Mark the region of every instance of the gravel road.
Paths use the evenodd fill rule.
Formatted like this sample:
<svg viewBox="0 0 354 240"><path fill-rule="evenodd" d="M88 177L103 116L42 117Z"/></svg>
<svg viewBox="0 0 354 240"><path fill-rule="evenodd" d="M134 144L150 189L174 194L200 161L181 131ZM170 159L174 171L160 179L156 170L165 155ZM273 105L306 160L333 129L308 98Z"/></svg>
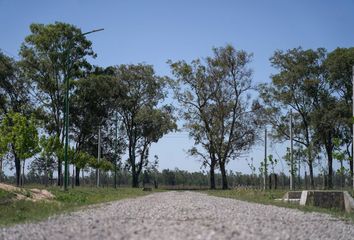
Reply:
<svg viewBox="0 0 354 240"><path fill-rule="evenodd" d="M318 213L306 213L296 210L277 207L244 202L231 199L214 197L194 192L162 192L134 199L129 199L103 204L73 213L53 217L38 223L22 224L7 228L0 229L0 239L91 239L181 239L185 240L190 239L263 239L339 239L354 239L354 224L338 220L327 215Z"/></svg>

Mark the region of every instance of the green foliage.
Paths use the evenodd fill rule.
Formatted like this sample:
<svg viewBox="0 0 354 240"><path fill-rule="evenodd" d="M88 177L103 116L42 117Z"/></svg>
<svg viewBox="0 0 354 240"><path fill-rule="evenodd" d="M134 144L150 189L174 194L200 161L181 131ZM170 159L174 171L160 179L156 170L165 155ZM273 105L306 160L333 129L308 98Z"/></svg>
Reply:
<svg viewBox="0 0 354 240"><path fill-rule="evenodd" d="M40 138L39 142L39 146L41 150L39 157L35 158L31 163L31 169L36 172L38 172L40 175L43 171L45 175L52 175L53 172L55 168L56 161L58 157L63 157L59 154L62 150L61 149L63 148L59 141L59 138L55 136L44 136L44 135Z"/></svg>
<svg viewBox="0 0 354 240"><path fill-rule="evenodd" d="M19 159L24 160L29 158L33 156L40 151L38 144L39 141L37 129L36 122L33 116L29 118L19 113L15 113L11 112L5 116L1 123L0 128L0 133L2 140L2 145L12 145L14 151L19 158Z"/></svg>
<svg viewBox="0 0 354 240"><path fill-rule="evenodd" d="M84 169L85 167L89 165L93 167L91 163L95 161L97 161L94 157L87 153L82 151L75 152L72 150L71 152L70 163L75 165L76 167L80 169Z"/></svg>
<svg viewBox="0 0 354 240"><path fill-rule="evenodd" d="M313 163L317 156L320 152L322 147L325 149L328 161L328 184L331 189L332 185L332 179L333 169L332 164L334 144L333 139L338 138L344 138L345 140L342 144L349 148L351 131L349 122L351 122L351 92L352 86L350 73L354 57L352 49L337 49L328 55L326 50L322 48L314 50L311 49L305 50L300 47L286 51L276 51L270 60L272 64L279 72L273 75L271 84L264 84L259 87L263 106L262 117L264 121L272 125L275 130L274 137L283 140L289 140L290 136L289 127L289 109L292 109L293 115L294 142L304 147L306 157L300 157L306 161L310 170L310 179L312 187L314 187L313 178Z"/></svg>
<svg viewBox="0 0 354 240"><path fill-rule="evenodd" d="M21 46L20 53L22 58L20 63L26 77L32 81L32 84L35 88L35 96L41 108L42 118L44 120L46 128L50 134L54 133L59 137L63 128L63 120L62 122L65 83L66 78L75 79L82 75L84 70L90 68L90 64L86 60L86 56L95 56L90 43L82 34L81 30L74 26L66 23L57 22L49 25L39 24L31 24L30 27L31 34L27 36Z"/></svg>
<svg viewBox="0 0 354 240"><path fill-rule="evenodd" d="M273 155L268 155L268 162L269 162L272 169L272 173L275 173L275 168L278 162L279 161L275 158L273 158Z"/></svg>
<svg viewBox="0 0 354 240"><path fill-rule="evenodd" d="M21 70L17 62L13 59L7 56L0 51L0 117L5 114L11 111L24 113L28 113L32 107L29 105L30 100L29 93L29 81L21 74Z"/></svg>
<svg viewBox="0 0 354 240"><path fill-rule="evenodd" d="M290 148L287 148L286 153L283 157L283 158L288 166L289 168L289 173L294 176L295 176L298 169L297 169L298 167L296 163L295 165L295 160L294 158L292 163L291 161L291 157ZM291 173L291 167L293 171ZM293 154L295 155L294 152Z"/></svg>

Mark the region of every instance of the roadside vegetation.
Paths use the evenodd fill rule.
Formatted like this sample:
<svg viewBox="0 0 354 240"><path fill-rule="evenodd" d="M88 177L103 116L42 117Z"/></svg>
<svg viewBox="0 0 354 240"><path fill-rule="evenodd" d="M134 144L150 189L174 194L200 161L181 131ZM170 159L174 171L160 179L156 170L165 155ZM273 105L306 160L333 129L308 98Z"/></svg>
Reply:
<svg viewBox="0 0 354 240"><path fill-rule="evenodd" d="M267 190L269 191L246 189L234 189L232 190L210 190L202 191L210 195L219 197L230 198L250 202L269 205L274 205L274 206L290 208L294 209L298 209L305 212L317 212L329 214L338 218L346 220L351 220L354 224L354 213L347 213L339 209L334 209L336 208L330 209L322 208L311 206L301 206L297 203L285 202L281 201L277 201L274 199L281 199L288 190ZM348 191L353 197L354 191Z"/></svg>
<svg viewBox="0 0 354 240"><path fill-rule="evenodd" d="M41 220L50 216L80 209L80 208L85 206L128 198L132 198L146 195L152 193L136 188L120 188L116 189L112 188L101 188L79 187L65 191L57 187L50 187L46 189L51 192L55 196L54 200L31 201L29 200L14 200L15 193L5 191L0 189L0 226L7 225L29 221Z"/></svg>

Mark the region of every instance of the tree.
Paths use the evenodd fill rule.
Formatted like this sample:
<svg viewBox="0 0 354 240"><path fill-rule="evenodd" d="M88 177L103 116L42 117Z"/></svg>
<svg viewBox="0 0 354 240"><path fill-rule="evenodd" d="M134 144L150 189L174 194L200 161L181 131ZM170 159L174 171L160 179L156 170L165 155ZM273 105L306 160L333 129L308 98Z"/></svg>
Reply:
<svg viewBox="0 0 354 240"><path fill-rule="evenodd" d="M107 71L96 69L95 71L84 78L79 79L75 84L76 86L74 93L71 99L71 108L72 114L70 115L72 138L75 142L75 151L84 151L94 156L97 154L98 131L99 127L101 131L101 142L103 157L104 157L117 165L115 162L119 160L120 156L123 152L125 146L124 141L121 136L116 137L115 131L116 119L114 108L114 102L112 101L115 87L113 77L106 73ZM79 184L80 167L76 165L76 184Z"/></svg>
<svg viewBox="0 0 354 240"><path fill-rule="evenodd" d="M95 163L96 161L97 163L97 159L91 155L83 151L79 151L72 149L72 153L71 162L75 167L75 184L76 186L80 186L80 170L85 168L85 167L89 165L93 166L92 165L96 166Z"/></svg>
<svg viewBox="0 0 354 240"><path fill-rule="evenodd" d="M81 30L74 26L66 23L57 22L49 25L39 24L31 24L30 27L31 34L25 38L20 50L21 60L21 66L27 78L31 80L33 88L32 92L35 97L36 102L42 113L42 118L46 124L46 129L50 135L54 135L60 139L61 145L64 140L64 125L63 121L64 103L65 80L69 79L73 81L82 75L85 70L90 68L90 64L87 62L86 57L91 56L95 56L90 43L82 34ZM62 159L58 159L58 185L61 185L62 163Z"/></svg>
<svg viewBox="0 0 354 240"><path fill-rule="evenodd" d="M31 168L33 172L37 172L40 176L43 172L44 174L45 180L44 178L45 184L47 187L49 178L53 178L53 173L55 169L56 161L58 154L58 152L62 149L62 145L60 143L58 138L54 136L42 136L39 141L39 146L41 150L39 157L36 157L31 163L30 169Z"/></svg>
<svg viewBox="0 0 354 240"><path fill-rule="evenodd" d="M316 104L316 109L311 115L311 120L312 124L316 130L314 137L316 141L324 147L326 152L327 162L328 167L327 182L327 187L332 190L333 186L333 155L335 148L335 138L343 138L343 133L342 129L343 123L341 120L343 119L343 112L337 99L331 94L332 90L325 84L316 93L319 100Z"/></svg>
<svg viewBox="0 0 354 240"><path fill-rule="evenodd" d="M321 86L322 82L323 66L322 66L325 56L325 49L309 50L304 50L300 48L295 48L285 52L279 50L274 53L270 60L273 67L279 70L279 73L272 75L272 84L263 84L259 86L260 96L263 102L263 115L268 123L270 123L275 131L273 138L281 140L290 140L289 123L290 125L289 117L290 113L289 109L293 110L293 122L294 136L293 140L297 143L302 145L306 148L307 154L307 162L310 173L310 179L311 187L314 188L313 168L313 164L318 148L314 139L315 129L312 124L310 115L314 112L316 107L315 102L319 100L315 95Z"/></svg>
<svg viewBox="0 0 354 240"><path fill-rule="evenodd" d="M34 117L28 118L19 113L10 112L2 121L0 127L0 136L2 136L3 141L9 148L11 152L15 162L16 176L16 183L18 187L20 185L21 167L21 160L25 165L25 160L33 156L39 152L38 141L38 134Z"/></svg>
<svg viewBox="0 0 354 240"><path fill-rule="evenodd" d="M252 71L247 67L251 59L251 55L243 51L237 51L230 45L213 49L213 57L209 57L205 59L205 64L203 65L200 60L196 60L190 65L182 61L174 63L170 62L171 67L179 85L175 90L177 99L181 103L184 110L184 117L187 123L186 125L195 141L196 145L201 145L208 154L197 151L195 147L190 153L200 155L205 160L210 159L211 173L211 177L213 172L213 168L217 162L221 171L222 179L222 188L227 190L228 186L225 166L232 159L238 158L241 154L246 152L251 147L255 140L256 127L255 120L249 105L250 98L247 94L251 88L251 81Z"/></svg>
<svg viewBox="0 0 354 240"><path fill-rule="evenodd" d="M172 85L175 97L181 106L180 110L185 122L184 127L189 130L189 134L194 140L195 146L188 150L189 155L201 158L203 168L209 166L210 184L210 188L215 190L215 169L217 166L217 158L215 150L214 138L210 124L211 117L210 106L211 98L215 91L213 87L214 83L212 78L208 74L207 68L203 65L200 60L194 60L190 65L183 61L175 62L169 61L173 73L177 79ZM198 144L204 149L197 149Z"/></svg>
<svg viewBox="0 0 354 240"><path fill-rule="evenodd" d="M131 171L133 180L132 187L139 187L139 177L143 167L147 165L149 161L148 157L151 144L158 141L162 136L176 128L175 120L172 114L172 108L168 106L157 107L164 99L166 95L164 90L166 79L155 75L153 67L149 65L140 64L136 65L120 65L114 69L115 87L116 94L114 98L115 111L120 115L122 127L127 141L128 155L127 166Z"/></svg>
<svg viewBox="0 0 354 240"><path fill-rule="evenodd" d="M23 76L17 62L11 58L0 52L0 116L8 113L11 111L16 112L29 113L29 107L28 82Z"/></svg>
<svg viewBox="0 0 354 240"><path fill-rule="evenodd" d="M348 157L350 166L350 173L353 178L353 168L352 153L353 149L352 142L353 125L352 116L352 80L354 61L354 47L351 48L338 48L328 54L327 58L325 62L325 66L328 72L328 80L331 86L336 92L338 97L342 104L344 113L343 138L342 145L346 146L345 147L345 152Z"/></svg>

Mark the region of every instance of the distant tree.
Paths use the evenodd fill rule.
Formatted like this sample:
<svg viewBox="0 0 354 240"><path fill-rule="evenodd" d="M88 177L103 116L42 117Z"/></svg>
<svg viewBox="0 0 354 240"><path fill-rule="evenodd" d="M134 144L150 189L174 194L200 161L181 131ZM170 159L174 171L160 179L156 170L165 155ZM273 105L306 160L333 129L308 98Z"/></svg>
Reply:
<svg viewBox="0 0 354 240"><path fill-rule="evenodd" d="M217 48L213 49L214 56L206 58L204 66L199 59L194 61L190 65L182 61L170 64L174 74L177 78L177 87L175 87L176 98L180 103L184 112L184 118L186 121L186 125L195 141L195 145L201 145L208 154L205 154L194 148L189 152L193 155L200 155L210 167L210 175L213 176L213 169L217 162L221 171L222 179L222 188L227 189L228 185L225 166L232 159L238 158L241 154L246 152L251 147L255 140L256 127L254 116L251 111L249 102L250 98L248 94L251 87L251 81L252 71L247 67L252 57L244 51L236 51L230 44L225 47ZM212 183L211 188L215 187Z"/></svg>
<svg viewBox="0 0 354 240"><path fill-rule="evenodd" d="M122 130L120 126L117 127L117 121L120 121L115 111L115 107L113 99L114 97L115 82L112 76L108 74L108 70L95 69L95 71L84 78L79 79L75 84L76 86L75 90L71 99L71 110L72 114L70 115L72 139L75 143L75 151L84 151L94 156L97 156L98 128L101 132L101 155L113 163L116 167L125 149L125 141L123 138ZM76 184L79 184L79 176L81 168L76 165Z"/></svg>
<svg viewBox="0 0 354 240"><path fill-rule="evenodd" d="M321 80L323 73L323 62L325 58L325 49L309 50L304 50L301 48L295 48L285 52L278 49L270 59L272 66L279 70L279 73L272 75L272 84L263 84L259 86L260 96L264 104L263 115L268 123L271 124L274 130L273 138L281 140L290 140L290 134L289 128L290 124L290 108L293 112L293 126L294 136L293 140L297 143L302 145L306 148L307 154L307 162L310 173L310 183L312 188L314 188L313 167L313 163L319 147L314 138L315 133L315 129L311 121L311 115L316 109L315 101L320 100L314 96L321 85Z"/></svg>
<svg viewBox="0 0 354 240"><path fill-rule="evenodd" d="M352 152L353 148L352 143L353 124L352 115L352 91L353 87L352 84L352 80L354 61L354 47L350 48L337 48L333 51L329 53L325 62L325 66L327 70L328 74L328 80L331 86L335 91L341 103L341 106L343 110L343 123L342 131L343 135L341 143L345 148L346 159L349 159L351 177L353 174L353 169Z"/></svg>
<svg viewBox="0 0 354 240"><path fill-rule="evenodd" d="M47 187L48 183L49 178L53 178L53 173L55 169L57 156L58 156L58 152L62 150L62 146L60 143L58 138L54 136L42 136L39 141L39 146L41 150L39 156L34 159L31 163L30 168L31 169L33 173L37 173L40 175L44 174L44 182Z"/></svg>
<svg viewBox="0 0 354 240"><path fill-rule="evenodd" d="M39 24L31 24L30 27L31 34L26 37L20 49L21 63L21 67L26 77L31 80L32 92L35 97L36 103L39 108L41 113L41 117L44 121L46 129L50 135L55 135L63 144L64 138L64 127L63 121L64 103L65 79L69 78L71 82L82 76L86 70L90 68L90 64L85 60L89 56L95 56L90 43L82 34L81 30L74 26L66 23L57 22L49 25ZM61 185L62 164L62 160L58 158L58 185ZM74 85L70 83L71 89Z"/></svg>
<svg viewBox="0 0 354 240"><path fill-rule="evenodd" d="M164 99L166 94L164 89L166 83L166 79L155 75L153 67L149 65L140 64L138 65L120 65L114 69L115 87L116 94L114 103L115 111L119 114L121 121L121 126L124 131L127 143L128 153L127 167L132 172L132 187L139 187L139 178L140 174L149 161L149 150L152 143L157 142L162 136L176 128L175 120L172 114L172 108L169 106L158 107Z"/></svg>

